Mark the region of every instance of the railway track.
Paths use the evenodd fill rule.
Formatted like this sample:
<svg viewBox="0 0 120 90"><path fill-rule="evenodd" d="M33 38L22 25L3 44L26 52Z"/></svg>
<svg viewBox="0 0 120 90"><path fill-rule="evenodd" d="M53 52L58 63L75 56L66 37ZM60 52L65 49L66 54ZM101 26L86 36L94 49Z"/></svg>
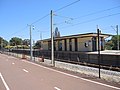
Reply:
<svg viewBox="0 0 120 90"><path fill-rule="evenodd" d="M59 61L68 63L80 65L92 67L97 68L99 68L99 65L94 63L90 63L86 62L87 61L83 59L82 61L80 60L75 60L77 61L73 60L69 59L71 58L67 58L67 61L64 57L66 56L63 57L63 60L61 56L57 55L55 58L56 61ZM120 72L120 67L115 66L111 64L109 65L105 65L101 64L100 67L102 69L111 70ZM44 55L46 59L50 59L50 54L48 55L47 56L44 52L43 55ZM39 57L41 55L35 55L35 57ZM62 53L62 57L64 54L65 53ZM97 60L95 57L96 61L97 61ZM14 53L15 53L15 52L14 51ZM20 54L20 53L19 52L19 54ZM22 54L22 53L21 52L21 54ZM71 55L72 55L72 54L71 53ZM71 56L70 55L70 57L71 57ZM118 59L118 61L119 61L119 60Z"/></svg>
<svg viewBox="0 0 120 90"><path fill-rule="evenodd" d="M99 68L99 65L97 64L92 64L84 62L78 62L74 61L62 60L58 59L60 60L57 59L57 61L65 62L68 63L81 65L86 66L97 68ZM105 65L107 66L103 65L100 65L100 68L103 69L109 70L116 71L120 72L120 68L118 67L109 66Z"/></svg>

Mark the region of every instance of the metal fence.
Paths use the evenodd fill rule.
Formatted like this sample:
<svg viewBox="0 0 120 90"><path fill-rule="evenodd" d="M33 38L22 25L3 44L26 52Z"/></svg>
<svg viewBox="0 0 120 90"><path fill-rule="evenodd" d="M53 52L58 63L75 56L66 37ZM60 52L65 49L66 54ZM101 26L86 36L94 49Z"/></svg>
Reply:
<svg viewBox="0 0 120 90"><path fill-rule="evenodd" d="M85 52L78 52L62 51L55 51L54 54L55 60L67 62L72 63L80 64L89 65L93 65L97 67L98 63L98 54L89 54ZM101 57L100 62L101 66L113 67L117 67L120 68L120 55L112 55L102 54L100 55ZM33 56L36 57L44 56L44 58L51 59L51 51L47 51L43 50L42 51L37 49L34 49L33 52ZM30 51L26 49L24 50L14 50L16 49L10 51L16 53L21 54L30 55Z"/></svg>

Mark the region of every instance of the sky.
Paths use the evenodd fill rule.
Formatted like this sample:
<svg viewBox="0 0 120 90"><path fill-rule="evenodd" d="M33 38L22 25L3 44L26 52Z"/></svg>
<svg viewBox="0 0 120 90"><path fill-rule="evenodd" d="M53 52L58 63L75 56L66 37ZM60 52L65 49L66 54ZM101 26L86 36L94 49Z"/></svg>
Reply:
<svg viewBox="0 0 120 90"><path fill-rule="evenodd" d="M18 37L24 39L29 39L29 30L31 23L34 27L34 29L32 31L32 40L34 40L36 41L41 39L41 36L43 40L44 39L50 38L51 33L50 30L50 11L53 10L53 27L54 31L57 26L60 32L61 36L73 35L77 34L90 33L96 33L97 26L98 24L98 28L103 32L101 33L110 34L116 34L116 25L118 25L120 29L120 0L0 0L0 37L3 37L4 39L9 41L12 37ZM119 32L120 34L120 30L119 28Z"/></svg>

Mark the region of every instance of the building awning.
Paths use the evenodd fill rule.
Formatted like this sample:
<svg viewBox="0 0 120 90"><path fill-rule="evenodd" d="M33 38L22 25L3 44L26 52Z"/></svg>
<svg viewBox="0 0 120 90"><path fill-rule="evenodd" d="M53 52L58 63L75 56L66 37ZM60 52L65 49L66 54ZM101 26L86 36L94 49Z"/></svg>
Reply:
<svg viewBox="0 0 120 90"><path fill-rule="evenodd" d="M72 38L70 39L76 38L80 38L93 37L97 37L97 33L87 33L83 34L79 34L75 35L63 36L54 38L54 40L60 40L65 39L69 39ZM107 34L102 34L101 32L100 37L107 38L113 35ZM48 38L50 39L45 39L41 41L50 41L52 39Z"/></svg>

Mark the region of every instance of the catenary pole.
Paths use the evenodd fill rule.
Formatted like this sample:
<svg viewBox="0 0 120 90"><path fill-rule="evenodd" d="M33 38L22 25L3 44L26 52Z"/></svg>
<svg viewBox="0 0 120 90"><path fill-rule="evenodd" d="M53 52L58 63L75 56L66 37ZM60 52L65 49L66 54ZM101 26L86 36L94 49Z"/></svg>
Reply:
<svg viewBox="0 0 120 90"><path fill-rule="evenodd" d="M119 51L119 36L118 25L116 25L117 37L117 48Z"/></svg>
<svg viewBox="0 0 120 90"><path fill-rule="evenodd" d="M53 33L54 33L53 30L53 11L51 9L51 57L52 61L51 59L52 63L52 66L55 66L54 55L54 46Z"/></svg>
<svg viewBox="0 0 120 90"><path fill-rule="evenodd" d="M101 61L100 52L100 30L99 30L97 25L97 30L98 42L98 59L99 71L99 78L101 78L100 73L100 59Z"/></svg>
<svg viewBox="0 0 120 90"><path fill-rule="evenodd" d="M32 49L32 41L31 28L31 24L30 26L30 60L32 61L33 54Z"/></svg>
<svg viewBox="0 0 120 90"><path fill-rule="evenodd" d="M30 60L32 61L33 54L32 47L32 30L34 26L32 25L28 25L30 28Z"/></svg>

